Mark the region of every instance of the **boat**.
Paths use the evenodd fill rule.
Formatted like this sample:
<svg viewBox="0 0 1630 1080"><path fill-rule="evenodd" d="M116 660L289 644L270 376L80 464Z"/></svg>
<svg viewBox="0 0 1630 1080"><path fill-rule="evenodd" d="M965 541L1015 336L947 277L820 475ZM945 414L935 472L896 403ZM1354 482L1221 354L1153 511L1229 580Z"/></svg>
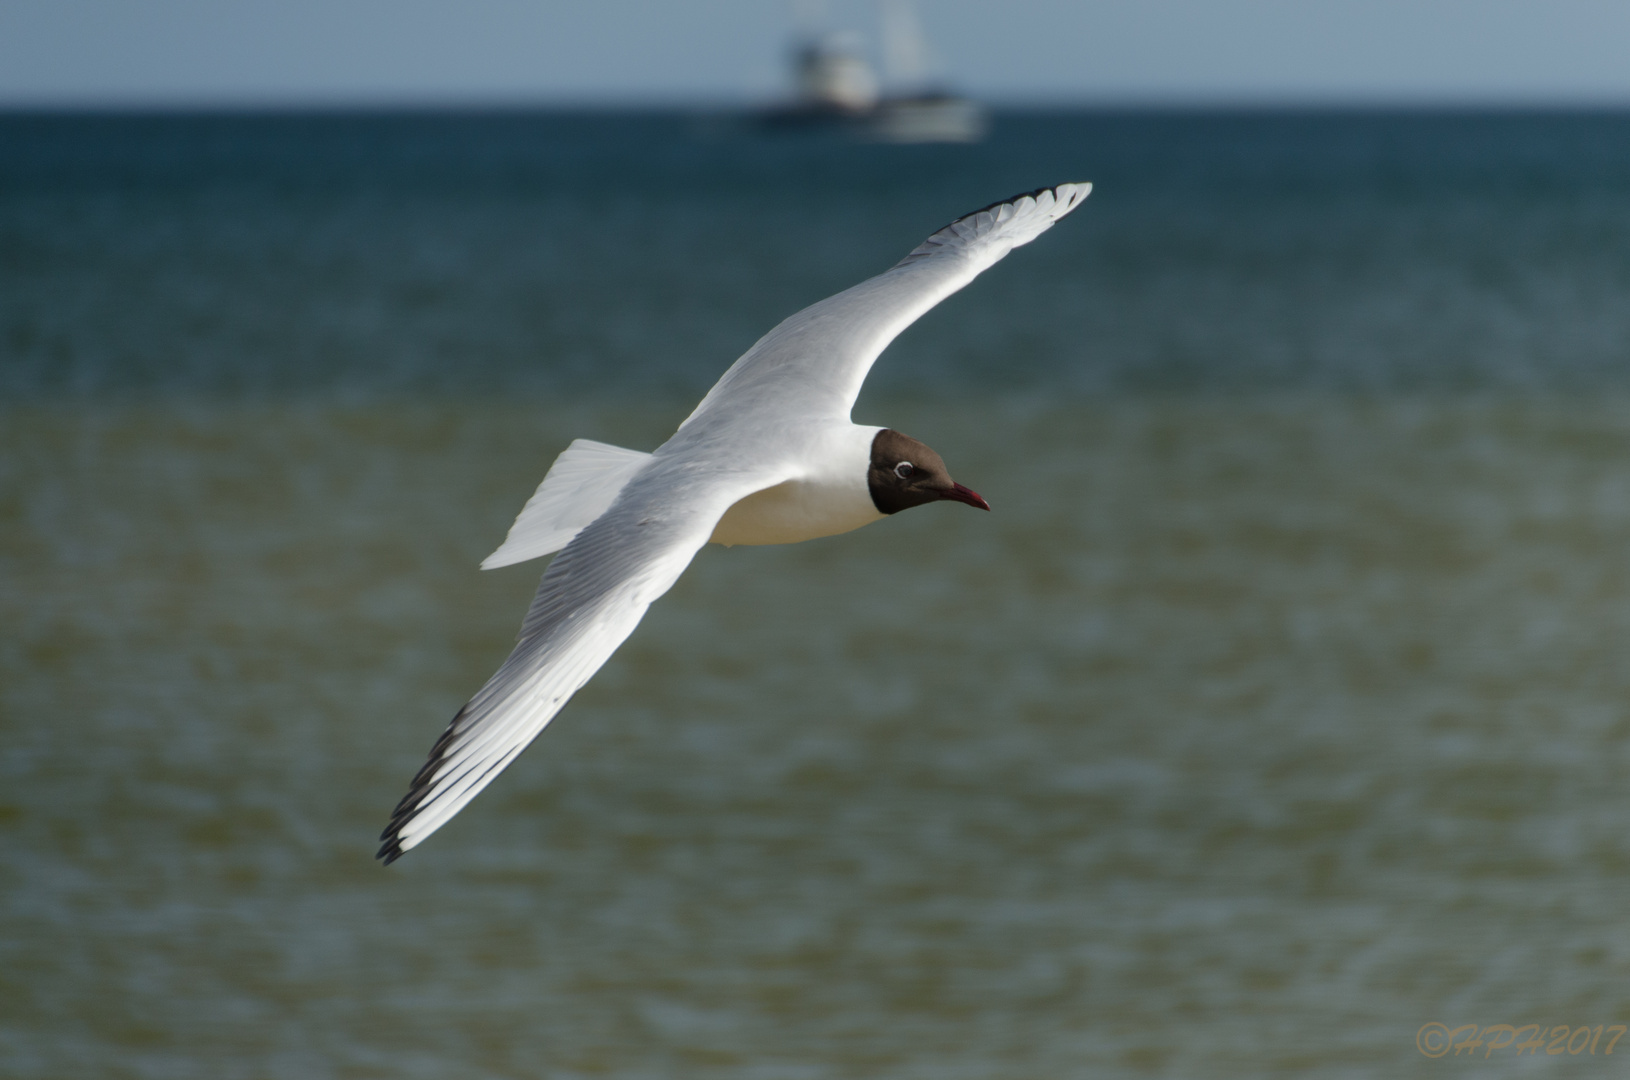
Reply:
<svg viewBox="0 0 1630 1080"><path fill-rule="evenodd" d="M983 139L990 130L989 110L952 90L935 80L933 57L910 0L882 0L881 13L884 76L881 80L866 58L863 39L856 33L804 33L791 53L796 98L765 111L760 118L768 129L841 131L866 140L893 143L971 143Z"/></svg>

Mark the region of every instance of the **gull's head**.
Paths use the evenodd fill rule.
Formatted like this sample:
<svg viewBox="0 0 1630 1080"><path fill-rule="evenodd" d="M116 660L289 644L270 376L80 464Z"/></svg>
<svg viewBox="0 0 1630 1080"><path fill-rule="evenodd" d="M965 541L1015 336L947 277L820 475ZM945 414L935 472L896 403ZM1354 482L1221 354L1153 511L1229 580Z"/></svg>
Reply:
<svg viewBox="0 0 1630 1080"><path fill-rule="evenodd" d="M868 486L874 506L884 514L893 514L912 507L943 500L957 501L989 511L989 504L974 491L952 480L940 455L923 443L893 430L884 428L873 438L868 476Z"/></svg>

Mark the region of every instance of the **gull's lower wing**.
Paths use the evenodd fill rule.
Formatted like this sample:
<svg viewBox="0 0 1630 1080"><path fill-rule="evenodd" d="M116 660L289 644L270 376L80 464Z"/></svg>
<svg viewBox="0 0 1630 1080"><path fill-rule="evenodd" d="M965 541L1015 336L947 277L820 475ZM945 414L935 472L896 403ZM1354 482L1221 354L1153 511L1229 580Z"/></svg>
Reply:
<svg viewBox="0 0 1630 1080"><path fill-rule="evenodd" d="M699 480L697 470L656 463L632 482L605 513L581 531L547 567L521 630L516 648L483 688L462 708L439 739L385 828L378 856L388 865L452 818L521 753L632 632L651 603L671 587L704 544L723 513L740 498L789 478L785 475L717 472Z"/></svg>
<svg viewBox="0 0 1630 1080"><path fill-rule="evenodd" d="M1034 239L1087 198L1091 184L1062 184L1017 196L963 216L932 235L890 270L796 313L772 329L727 371L686 421L687 426L719 408L734 414L780 410L794 415L847 418L865 378L878 355L901 331L1016 248Z"/></svg>

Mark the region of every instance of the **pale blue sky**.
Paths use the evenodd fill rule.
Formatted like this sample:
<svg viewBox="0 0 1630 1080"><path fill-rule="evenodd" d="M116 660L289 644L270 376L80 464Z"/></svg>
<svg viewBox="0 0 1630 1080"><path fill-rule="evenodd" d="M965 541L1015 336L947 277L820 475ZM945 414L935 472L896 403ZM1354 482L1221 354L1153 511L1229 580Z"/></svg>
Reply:
<svg viewBox="0 0 1630 1080"><path fill-rule="evenodd" d="M260 104L729 102L770 97L783 87L782 64L796 20L786 0L586 0L582 3L498 0L0 0L0 104ZM998 101L1114 103L1349 102L1630 104L1630 0L1031 0L1001 4L956 0L917 0L918 13L953 82L975 95ZM875 35L877 15L871 0L828 0L827 23Z"/></svg>

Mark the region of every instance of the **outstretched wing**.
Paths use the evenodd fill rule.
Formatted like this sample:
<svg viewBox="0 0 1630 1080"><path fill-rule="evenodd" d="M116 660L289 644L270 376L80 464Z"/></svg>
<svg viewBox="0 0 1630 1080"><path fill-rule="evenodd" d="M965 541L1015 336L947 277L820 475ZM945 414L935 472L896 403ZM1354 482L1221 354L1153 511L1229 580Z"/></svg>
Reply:
<svg viewBox="0 0 1630 1080"><path fill-rule="evenodd" d="M890 270L792 315L766 334L726 372L686 421L686 426L721 408L731 413L766 410L800 416L847 418L869 370L881 351L906 327L1016 248L1034 239L1087 198L1091 184L1062 184L1017 196L963 216L932 235Z"/></svg>
<svg viewBox="0 0 1630 1080"><path fill-rule="evenodd" d="M379 856L388 865L451 819L521 753L632 632L650 604L670 588L703 545L726 510L740 498L789 478L783 474L700 470L660 458L634 479L605 513L581 531L548 566L521 630L516 648L483 688L461 709L438 740L382 834Z"/></svg>
<svg viewBox="0 0 1630 1080"><path fill-rule="evenodd" d="M731 504L792 477L797 468L785 464L740 472L729 456L715 457L717 428L692 425L711 412L734 427L745 419L765 430L793 421L846 420L871 364L891 340L921 315L1080 204L1091 185L1076 184L1035 191L976 211L939 230L889 271L793 315L772 330L726 372L669 443L689 451L665 456L662 451L630 481L605 512L577 534L546 570L513 653L442 734L383 833L379 857L389 864L447 822L513 761L631 633L650 604L673 585Z"/></svg>

